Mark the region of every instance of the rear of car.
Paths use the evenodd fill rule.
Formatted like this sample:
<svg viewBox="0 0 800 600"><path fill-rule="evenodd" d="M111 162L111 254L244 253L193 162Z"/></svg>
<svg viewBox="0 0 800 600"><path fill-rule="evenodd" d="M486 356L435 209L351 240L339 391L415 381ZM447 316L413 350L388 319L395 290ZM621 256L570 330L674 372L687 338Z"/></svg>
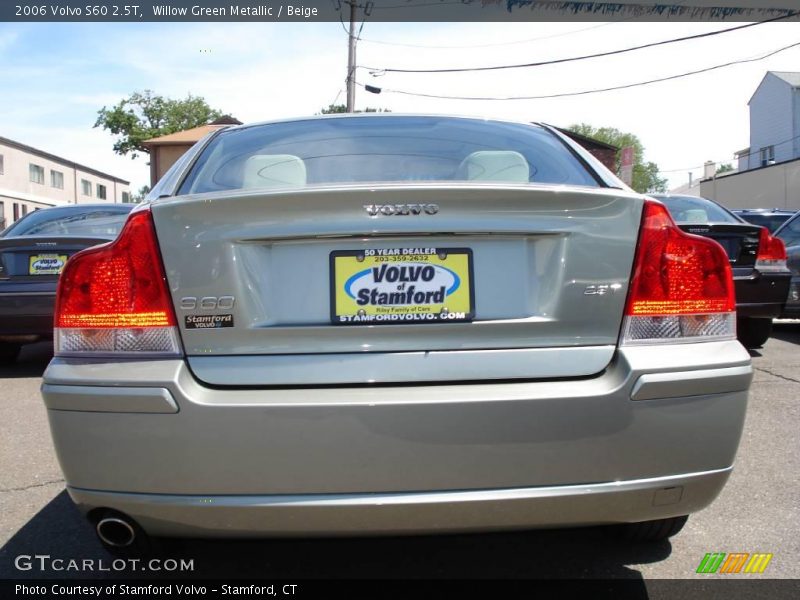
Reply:
<svg viewBox="0 0 800 600"><path fill-rule="evenodd" d="M791 276L787 263L786 249L782 241L772 235L766 227L746 222L712 200L692 196L670 195L654 195L666 205L678 226L686 232L707 237L720 243L727 253L732 269L735 282L738 338L742 344L749 348L758 348L766 342L772 332L772 319L781 315L787 299Z"/></svg>
<svg viewBox="0 0 800 600"><path fill-rule="evenodd" d="M9 362L15 359L22 345L52 338L54 303L58 278L68 259L80 250L110 241L118 234L132 205L75 205L40 210L30 213L4 230L0 238L0 362Z"/></svg>
<svg viewBox="0 0 800 600"><path fill-rule="evenodd" d="M656 522L641 530L660 538L679 530L683 516L706 507L721 490L732 469L752 374L749 355L735 339L735 304L729 260L717 242L681 232L662 205L630 191L580 148L547 127L472 119L382 116L318 118L228 129L202 142L167 174L151 196L160 198L133 212L116 243L75 256L62 276L56 314L56 356L44 375L43 391L55 444L71 496L110 545L130 545L136 535L225 536L353 535L473 531L575 525Z"/></svg>
<svg viewBox="0 0 800 600"><path fill-rule="evenodd" d="M781 315L782 318L790 318L795 319L800 318L800 212L798 212L788 221L775 232L775 237L779 238L785 245L787 254L787 265L791 272L791 284L785 307Z"/></svg>

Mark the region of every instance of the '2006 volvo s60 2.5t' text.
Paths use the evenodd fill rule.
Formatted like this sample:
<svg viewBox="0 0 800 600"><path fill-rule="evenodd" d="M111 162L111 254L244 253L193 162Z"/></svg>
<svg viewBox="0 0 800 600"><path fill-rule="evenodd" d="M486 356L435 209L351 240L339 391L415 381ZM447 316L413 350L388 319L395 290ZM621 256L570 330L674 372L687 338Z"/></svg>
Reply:
<svg viewBox="0 0 800 600"><path fill-rule="evenodd" d="M715 241L681 232L660 202L632 192L583 149L549 126L436 116L364 115L311 118L228 128L211 134L181 158L129 218L117 241L72 256L60 278L55 319L55 356L44 376L43 390L50 426L70 495L109 546L133 546L144 536L219 537L423 533L616 524L642 540L676 534L689 514L713 502L731 472L741 433L752 372L749 355L736 340L734 291L728 257Z"/></svg>

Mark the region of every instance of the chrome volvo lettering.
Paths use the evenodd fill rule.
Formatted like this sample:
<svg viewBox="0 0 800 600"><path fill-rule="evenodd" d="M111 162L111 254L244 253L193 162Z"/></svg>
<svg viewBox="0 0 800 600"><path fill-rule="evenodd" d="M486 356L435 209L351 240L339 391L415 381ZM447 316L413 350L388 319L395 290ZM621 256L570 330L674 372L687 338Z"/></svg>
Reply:
<svg viewBox="0 0 800 600"><path fill-rule="evenodd" d="M591 295L593 296L598 295L600 296L608 294L615 294L620 288L621 290L622 285L618 283L611 284L589 285L584 290L584 295Z"/></svg>
<svg viewBox="0 0 800 600"><path fill-rule="evenodd" d="M229 309L233 308L235 301L234 296L221 296L219 297L203 297L198 299L197 297L182 297L180 300L180 308L184 310L193 310L197 308L204 310Z"/></svg>
<svg viewBox="0 0 800 600"><path fill-rule="evenodd" d="M429 203L425 204L382 204L362 205L369 215L374 217L379 215L390 216L419 215L423 213L430 215L434 215L439 212L439 208L438 204Z"/></svg>

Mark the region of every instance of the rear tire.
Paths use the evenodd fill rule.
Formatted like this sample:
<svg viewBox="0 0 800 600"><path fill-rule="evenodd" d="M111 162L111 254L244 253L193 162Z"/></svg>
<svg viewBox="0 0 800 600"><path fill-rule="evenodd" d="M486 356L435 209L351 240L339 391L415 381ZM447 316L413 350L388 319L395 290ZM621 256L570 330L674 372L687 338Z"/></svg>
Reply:
<svg viewBox="0 0 800 600"><path fill-rule="evenodd" d="M11 364L15 362L21 350L21 345L12 343L0 343L0 364Z"/></svg>
<svg viewBox="0 0 800 600"><path fill-rule="evenodd" d="M635 523L624 524L617 528L618 537L626 541L633 542L653 542L665 540L679 533L686 523L688 519L688 515L676 517Z"/></svg>
<svg viewBox="0 0 800 600"><path fill-rule="evenodd" d="M762 318L745 317L737 319L737 338L747 349L754 349L763 346L769 338L772 332L773 323L771 318Z"/></svg>

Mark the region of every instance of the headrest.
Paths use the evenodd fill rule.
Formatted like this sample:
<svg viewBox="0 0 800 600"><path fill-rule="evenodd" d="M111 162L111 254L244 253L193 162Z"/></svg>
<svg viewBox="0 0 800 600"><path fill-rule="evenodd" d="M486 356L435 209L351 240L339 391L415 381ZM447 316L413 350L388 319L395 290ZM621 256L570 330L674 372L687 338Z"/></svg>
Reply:
<svg viewBox="0 0 800 600"><path fill-rule="evenodd" d="M301 187L306 185L307 179L306 167L303 161L297 156L285 154L278 154L274 155L254 155L248 158L244 166L243 188Z"/></svg>
<svg viewBox="0 0 800 600"><path fill-rule="evenodd" d="M706 211L702 209L691 209L684 211L683 216L684 222L689 223L708 223L708 216Z"/></svg>
<svg viewBox="0 0 800 600"><path fill-rule="evenodd" d="M524 183L529 182L529 166L523 155L515 151L478 151L467 156L460 165L459 170L467 180Z"/></svg>

